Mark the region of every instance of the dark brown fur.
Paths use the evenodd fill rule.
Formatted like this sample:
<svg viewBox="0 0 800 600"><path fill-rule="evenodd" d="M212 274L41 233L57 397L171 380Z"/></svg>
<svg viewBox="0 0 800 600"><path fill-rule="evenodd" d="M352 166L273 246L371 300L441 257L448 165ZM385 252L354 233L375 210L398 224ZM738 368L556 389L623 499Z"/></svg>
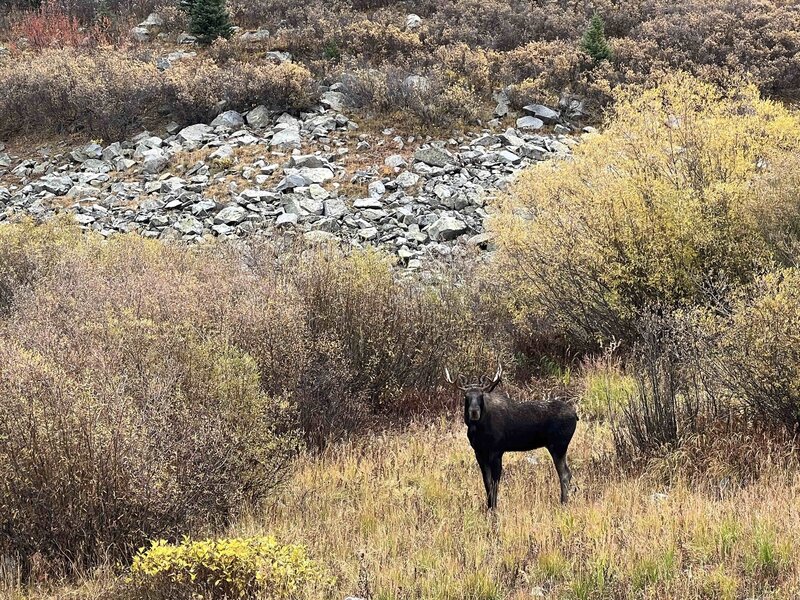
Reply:
<svg viewBox="0 0 800 600"><path fill-rule="evenodd" d="M497 494L502 471L502 459L505 452L528 451L538 448L547 448L554 462L560 483L562 504L567 502L571 477L566 457L568 446L573 436L578 418L574 406L558 399L550 399L539 402L516 403L503 393L489 391L479 385L464 390L464 420L468 428L467 435L481 469L487 496L488 509L494 509L497 505Z"/></svg>

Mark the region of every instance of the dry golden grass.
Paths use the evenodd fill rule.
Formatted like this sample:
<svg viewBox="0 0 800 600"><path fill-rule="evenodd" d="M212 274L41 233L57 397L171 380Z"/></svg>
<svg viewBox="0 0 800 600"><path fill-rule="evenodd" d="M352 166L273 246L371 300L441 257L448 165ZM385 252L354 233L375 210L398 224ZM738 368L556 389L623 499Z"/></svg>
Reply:
<svg viewBox="0 0 800 600"><path fill-rule="evenodd" d="M240 523L232 532L238 535L273 533L281 540L304 543L337 579L335 598L355 595L377 599L423 598L428 599L517 599L534 597L539 586L547 598L796 598L800 590L800 562L792 550L800 543L800 477L766 470L761 481L747 488L724 490L725 483L709 481L704 490L679 483L666 490L646 477L628 479L613 469L608 431L602 426L580 422L570 455L578 488L567 508L558 504L555 472L546 451L507 455L498 516L486 514L479 473L462 427L454 420L397 434L387 434L333 448L321 455L304 457L288 490L277 505Z"/></svg>

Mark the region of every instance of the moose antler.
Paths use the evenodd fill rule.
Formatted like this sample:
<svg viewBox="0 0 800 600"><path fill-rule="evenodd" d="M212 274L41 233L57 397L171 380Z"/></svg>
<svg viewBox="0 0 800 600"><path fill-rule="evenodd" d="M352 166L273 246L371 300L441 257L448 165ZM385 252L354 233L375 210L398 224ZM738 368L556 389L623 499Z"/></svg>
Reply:
<svg viewBox="0 0 800 600"><path fill-rule="evenodd" d="M469 387L464 376L459 374L458 379L458 383L455 382L449 372L449 370L445 367L446 380L452 385L463 391L465 391Z"/></svg>
<svg viewBox="0 0 800 600"><path fill-rule="evenodd" d="M486 376L481 377L481 385L485 392L490 392L500 383L502 376L503 371L501 363L498 358L498 367L496 373L494 377L490 382L486 383Z"/></svg>

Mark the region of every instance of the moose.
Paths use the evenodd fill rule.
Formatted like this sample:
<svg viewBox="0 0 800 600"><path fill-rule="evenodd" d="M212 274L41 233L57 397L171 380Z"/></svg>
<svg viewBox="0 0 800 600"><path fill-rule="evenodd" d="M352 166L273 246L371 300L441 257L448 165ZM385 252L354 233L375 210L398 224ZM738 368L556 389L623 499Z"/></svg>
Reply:
<svg viewBox="0 0 800 600"><path fill-rule="evenodd" d="M502 365L498 362L498 370L490 381L484 374L477 383L468 384L462 374L455 383L448 370L444 369L447 381L464 392L464 421L467 426L467 435L482 473L489 511L497 508L497 495L502 472L502 461L504 452L528 451L544 447L548 450L553 460L560 482L560 503L567 503L571 476L566 456L578 419L575 407L559 399L548 399L539 403L533 402L517 403L506 394L493 391L501 381L503 372Z"/></svg>

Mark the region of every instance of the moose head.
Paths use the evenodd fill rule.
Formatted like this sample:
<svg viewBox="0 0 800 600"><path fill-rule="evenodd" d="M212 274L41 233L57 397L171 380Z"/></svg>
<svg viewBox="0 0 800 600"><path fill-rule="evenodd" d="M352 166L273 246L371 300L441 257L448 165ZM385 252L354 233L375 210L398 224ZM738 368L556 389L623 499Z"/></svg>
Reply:
<svg viewBox="0 0 800 600"><path fill-rule="evenodd" d="M469 384L463 375L458 375L458 382L454 381L448 369L445 367L446 380L452 385L464 392L464 420L467 425L479 422L485 413L486 408L485 396L491 393L501 381L503 371L502 365L498 360L498 367L494 377L490 380L486 375L482 376L478 382Z"/></svg>

